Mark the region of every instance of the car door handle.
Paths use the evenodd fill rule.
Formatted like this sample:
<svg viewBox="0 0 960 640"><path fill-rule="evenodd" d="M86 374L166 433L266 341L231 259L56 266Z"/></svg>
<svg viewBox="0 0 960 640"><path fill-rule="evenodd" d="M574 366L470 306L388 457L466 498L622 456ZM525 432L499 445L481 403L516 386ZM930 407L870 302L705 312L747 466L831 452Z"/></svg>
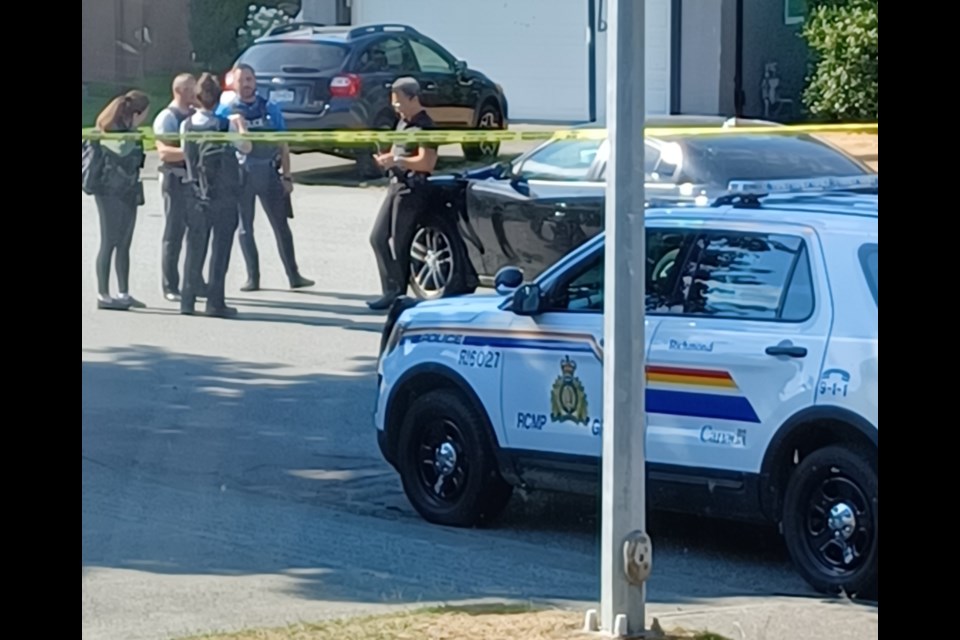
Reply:
<svg viewBox="0 0 960 640"><path fill-rule="evenodd" d="M555 210L554 213L554 217L557 218L562 218L566 217L567 213L566 211L559 210Z"/></svg>
<svg viewBox="0 0 960 640"><path fill-rule="evenodd" d="M427 82L424 84L424 88L428 90L432 90L436 89L437 85L433 82Z"/></svg>
<svg viewBox="0 0 960 640"><path fill-rule="evenodd" d="M777 344L779 345L768 346L765 350L765 354L773 356L784 356L796 358L801 358L807 356L807 350L805 347L788 344Z"/></svg>

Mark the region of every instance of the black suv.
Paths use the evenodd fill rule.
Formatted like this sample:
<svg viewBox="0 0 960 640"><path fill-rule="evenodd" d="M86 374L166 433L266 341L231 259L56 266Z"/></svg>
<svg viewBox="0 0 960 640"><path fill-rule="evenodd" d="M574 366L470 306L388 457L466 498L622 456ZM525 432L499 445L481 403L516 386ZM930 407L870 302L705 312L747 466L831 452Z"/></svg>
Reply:
<svg viewBox="0 0 960 640"><path fill-rule="evenodd" d="M390 101L390 87L395 78L412 75L421 83L421 100L438 129L506 129L508 115L507 102L501 87L451 54L436 42L409 26L388 24L356 26L329 26L313 23L299 22L274 28L241 53L237 61L249 64L257 74L259 91L280 105L290 130L394 129L397 117ZM374 149L367 145L332 146L322 142L290 146L293 152L320 151L341 157L357 159L359 172L366 176L383 174L369 158ZM499 151L499 143L463 144L464 155L470 160L494 159Z"/></svg>

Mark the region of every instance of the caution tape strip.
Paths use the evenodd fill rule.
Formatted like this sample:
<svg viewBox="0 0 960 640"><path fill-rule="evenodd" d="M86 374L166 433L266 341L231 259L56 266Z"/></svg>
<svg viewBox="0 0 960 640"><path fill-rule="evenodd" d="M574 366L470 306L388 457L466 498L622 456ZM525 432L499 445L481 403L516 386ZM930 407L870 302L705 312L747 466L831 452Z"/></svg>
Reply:
<svg viewBox="0 0 960 640"><path fill-rule="evenodd" d="M135 139L146 141L212 140L217 141L235 141L244 140L282 143L313 142L328 142L349 144L362 143L426 142L453 143L540 141L553 139L568 140L602 140L607 138L607 130L603 128L527 131L501 130L438 130L416 131L351 130L265 132L251 132L244 134L228 132L191 132L183 134L156 134L150 131L120 132L105 133L82 128L82 140ZM808 133L878 133L878 123L860 124L832 124L767 126L700 127L651 127L645 129L645 135L653 137L724 135L747 133L783 134Z"/></svg>

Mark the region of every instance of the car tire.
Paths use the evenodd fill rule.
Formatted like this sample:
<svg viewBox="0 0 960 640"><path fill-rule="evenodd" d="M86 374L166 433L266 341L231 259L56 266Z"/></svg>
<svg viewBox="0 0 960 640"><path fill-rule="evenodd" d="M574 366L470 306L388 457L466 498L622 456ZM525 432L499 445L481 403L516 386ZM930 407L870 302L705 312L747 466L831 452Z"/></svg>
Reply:
<svg viewBox="0 0 960 640"><path fill-rule="evenodd" d="M437 299L472 292L466 283L467 257L454 222L438 215L428 215L420 217L408 248L410 259L410 273L409 286L415 297L422 300Z"/></svg>
<svg viewBox="0 0 960 640"><path fill-rule="evenodd" d="M355 170L358 176L362 179L368 180L382 178L385 176L385 171L373 160L372 155L379 152L375 145L365 149L357 156ZM396 117L390 112L385 111L378 115L371 128L375 130L394 131L396 126ZM385 149L388 145L381 144L381 148Z"/></svg>
<svg viewBox="0 0 960 640"><path fill-rule="evenodd" d="M405 493L411 504L424 520L435 524L459 527L470 527L495 519L507 505L513 488L501 478L488 436L489 430L481 413L456 390L440 389L423 394L413 402L405 415L398 435L397 466Z"/></svg>
<svg viewBox="0 0 960 640"><path fill-rule="evenodd" d="M856 447L832 445L817 450L805 457L792 473L785 492L782 528L787 548L799 572L815 590L829 594L845 593L850 597L869 600L878 600L878 471L867 451Z"/></svg>
<svg viewBox="0 0 960 640"><path fill-rule="evenodd" d="M480 143L463 143L462 147L465 159L469 161L493 161L499 156L500 142L482 142ZM477 123L477 129L489 129L498 130L503 128L502 117L499 109L491 103L486 103L482 106Z"/></svg>

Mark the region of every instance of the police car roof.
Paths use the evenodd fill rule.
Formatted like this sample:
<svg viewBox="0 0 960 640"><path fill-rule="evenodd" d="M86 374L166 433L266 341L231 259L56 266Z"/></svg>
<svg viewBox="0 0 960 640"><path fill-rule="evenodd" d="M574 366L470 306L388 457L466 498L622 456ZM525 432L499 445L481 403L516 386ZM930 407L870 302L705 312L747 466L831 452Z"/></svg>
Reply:
<svg viewBox="0 0 960 640"><path fill-rule="evenodd" d="M843 189L837 190L824 190L819 192L775 193L755 198L748 196L741 202L708 206L653 207L645 211L648 218L697 218L722 216L726 218L750 221L773 221L807 225L812 227L838 230L842 228L863 228L864 224L872 227L878 223L878 194L861 193Z"/></svg>

